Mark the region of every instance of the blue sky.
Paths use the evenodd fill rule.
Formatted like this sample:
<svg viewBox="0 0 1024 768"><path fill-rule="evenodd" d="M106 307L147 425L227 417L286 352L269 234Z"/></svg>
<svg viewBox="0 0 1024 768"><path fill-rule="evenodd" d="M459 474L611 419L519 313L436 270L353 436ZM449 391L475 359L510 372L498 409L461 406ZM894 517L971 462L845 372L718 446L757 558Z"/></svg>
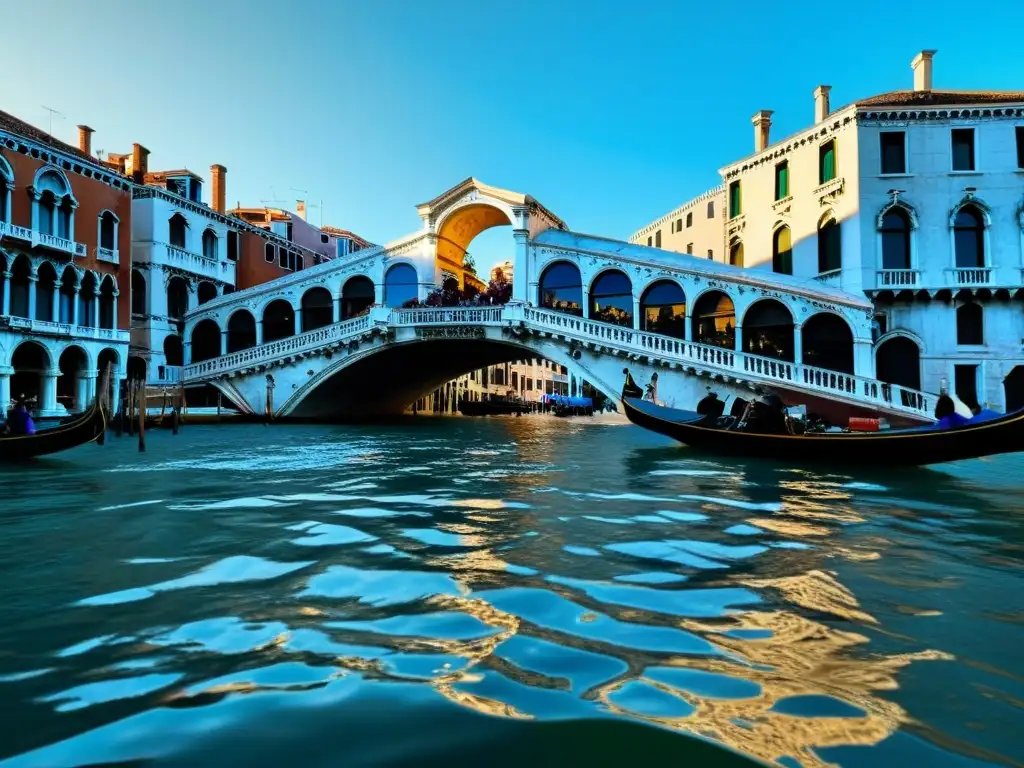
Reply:
<svg viewBox="0 0 1024 768"><path fill-rule="evenodd" d="M262 0L91 0L56 0L48 5L44 26L31 3L11 3L4 11L5 76L0 79L0 108L45 128L49 119L42 105L59 110L52 133L74 144L78 122L95 127L94 148L118 153L138 140L151 150L151 169L189 167L205 177L212 162L228 167L228 204L259 205L261 200L323 200L323 222L352 229L379 243L419 228L414 207L472 174L490 184L534 195L576 230L621 238L718 182L717 168L752 151L751 115L759 109L775 109L773 136L780 137L812 122L814 86L832 84L832 105L911 85L910 59L922 48L936 48L935 88L1024 89L1024 58L1019 53L1024 4L1017 0L990 0L977 23L965 22L963 2L895 3L890 0L824 5L794 0L713 2L531 0L503 3L480 0L297 0L293 4ZM484 268L511 252L507 228L483 234L470 248Z"/></svg>

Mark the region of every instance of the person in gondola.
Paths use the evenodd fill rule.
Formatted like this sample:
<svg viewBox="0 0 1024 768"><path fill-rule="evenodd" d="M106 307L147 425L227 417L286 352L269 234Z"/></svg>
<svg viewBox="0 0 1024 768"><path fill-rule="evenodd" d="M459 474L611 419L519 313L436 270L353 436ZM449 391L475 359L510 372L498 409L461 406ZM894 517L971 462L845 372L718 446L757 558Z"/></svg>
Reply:
<svg viewBox="0 0 1024 768"><path fill-rule="evenodd" d="M763 395L760 400L754 401L752 414L748 418L746 431L762 434L788 434L788 429L786 423L786 405L776 393L770 392Z"/></svg>
<svg viewBox="0 0 1024 768"><path fill-rule="evenodd" d="M935 427L938 429L950 429L967 424L969 420L956 412L955 403L948 394L942 393L937 400L934 414L937 421Z"/></svg>
<svg viewBox="0 0 1024 768"><path fill-rule="evenodd" d="M696 412L700 415L707 417L707 420L714 420L721 416L724 410L725 403L719 399L717 393L713 392L709 386L707 395L699 401L696 407Z"/></svg>
<svg viewBox="0 0 1024 768"><path fill-rule="evenodd" d="M8 412L6 421L8 434L11 436L19 436L35 434L35 426L32 417L28 410L24 395L21 395L16 402L15 406Z"/></svg>
<svg viewBox="0 0 1024 768"><path fill-rule="evenodd" d="M643 399L647 400L653 403L657 403L657 391L658 373L656 372L652 374L650 382L646 385L645 392Z"/></svg>

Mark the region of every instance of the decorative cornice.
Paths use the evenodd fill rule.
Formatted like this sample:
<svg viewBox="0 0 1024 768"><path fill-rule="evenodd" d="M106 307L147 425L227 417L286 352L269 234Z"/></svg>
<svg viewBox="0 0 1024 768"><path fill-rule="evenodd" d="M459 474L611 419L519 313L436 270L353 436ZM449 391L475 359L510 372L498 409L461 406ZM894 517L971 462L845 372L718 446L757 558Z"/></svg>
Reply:
<svg viewBox="0 0 1024 768"><path fill-rule="evenodd" d="M820 206L828 206L834 203L844 192L845 182L843 177L837 177L821 185L814 190L813 195L818 199Z"/></svg>
<svg viewBox="0 0 1024 768"><path fill-rule="evenodd" d="M0 147L52 164L65 171L69 171L86 178L98 181L114 188L127 192L133 188L132 181L117 174L95 162L88 162L82 158L39 143L12 132L0 130Z"/></svg>
<svg viewBox="0 0 1024 768"><path fill-rule="evenodd" d="M897 122L931 122L961 119L976 120L1007 119L1018 119L1024 117L1024 107L1010 106L1009 107L987 108L966 107L962 108L928 109L883 109L879 110L867 109L858 110L856 117L858 124L865 124Z"/></svg>

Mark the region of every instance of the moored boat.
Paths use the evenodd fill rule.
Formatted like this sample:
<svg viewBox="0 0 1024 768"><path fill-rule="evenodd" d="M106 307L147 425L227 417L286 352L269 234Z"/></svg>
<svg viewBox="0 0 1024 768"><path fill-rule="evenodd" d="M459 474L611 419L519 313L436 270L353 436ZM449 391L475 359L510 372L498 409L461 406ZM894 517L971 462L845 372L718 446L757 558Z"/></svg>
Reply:
<svg viewBox="0 0 1024 768"><path fill-rule="evenodd" d="M693 448L722 455L772 459L781 461L851 465L914 466L955 461L1024 450L1024 409L1010 413L977 417L955 427L939 428L934 425L874 431L800 429L784 410L778 413L773 404L759 404L737 399L729 415L723 415L724 403L715 408L698 405L699 412L670 408L643 398L643 392L627 369L621 397L626 417L634 424L674 439Z"/></svg>

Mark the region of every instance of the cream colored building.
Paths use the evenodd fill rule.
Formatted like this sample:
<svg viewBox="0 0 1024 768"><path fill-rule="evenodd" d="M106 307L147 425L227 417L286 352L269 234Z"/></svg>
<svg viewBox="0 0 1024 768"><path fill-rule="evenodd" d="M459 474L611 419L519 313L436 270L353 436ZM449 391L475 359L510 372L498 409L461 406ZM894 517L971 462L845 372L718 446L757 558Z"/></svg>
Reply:
<svg viewBox="0 0 1024 768"><path fill-rule="evenodd" d="M948 91L933 89L934 51L922 51L912 60L913 87L862 99L833 111L827 84L813 91L813 125L781 140L771 136L772 110L762 110L753 115L753 153L719 169L723 184L636 232L630 242L699 255L713 252L715 260L751 269L782 273L869 296L876 306L875 356L878 379L932 392L947 386L965 400L1005 410L1024 406L1024 261L1024 92ZM771 336L773 324L788 320L738 317L746 344L757 344L756 328ZM714 202L715 219L700 213ZM794 328L800 328L801 317L790 317Z"/></svg>

